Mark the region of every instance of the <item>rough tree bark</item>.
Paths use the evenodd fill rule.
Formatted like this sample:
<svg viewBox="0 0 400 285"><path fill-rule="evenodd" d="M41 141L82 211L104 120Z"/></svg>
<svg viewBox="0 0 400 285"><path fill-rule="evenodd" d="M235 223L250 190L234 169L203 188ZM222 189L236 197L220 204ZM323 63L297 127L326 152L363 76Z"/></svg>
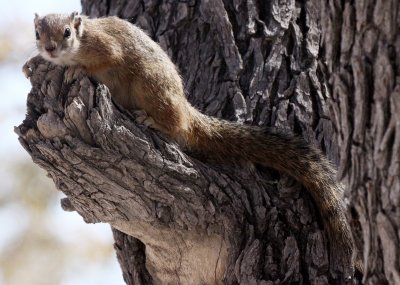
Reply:
<svg viewBox="0 0 400 285"><path fill-rule="evenodd" d="M68 198L63 201L63 208L76 210L87 222L106 222L112 224L117 255L127 284L189 284L189 280L204 280L205 284L217 283L223 277L226 284L343 284L342 268L334 268L329 264L326 238L316 210L310 198L300 185L288 178L270 170L240 165L215 165L186 154L167 138L158 133L134 124L131 116L113 104L105 87L83 76L71 84L63 81L64 68L52 66L36 58L32 62L32 90L28 97L27 119L17 129L22 144L36 163L45 169ZM388 38L369 32L363 25L364 36L355 36L357 8L363 11L361 21L371 21L366 10L379 8L354 7L353 3L342 5L342 1L328 1L326 5L313 1L204 1L82 1L83 13L92 16L117 15L138 24L167 51L182 73L189 100L206 114L249 124L278 127L298 134L322 148L334 162L341 162L341 173L348 185L348 197L355 203L351 213L362 219L358 226L363 230L364 258L373 255L374 259L366 263L366 279L373 285L384 279L391 283L398 278L398 259L390 254L398 251L396 231L399 227L399 190L398 167L399 125L395 120L399 88L393 53L389 53ZM373 44L368 65L361 61L364 55L352 58L352 53L364 49L362 39L375 34L382 42ZM396 29L394 14L390 14L392 21L388 31L393 48L399 49L399 38L390 28ZM393 81L371 83L377 72ZM393 63L390 73L383 72L385 63ZM386 93L373 97L377 88L384 88ZM386 249L378 245L378 240L390 243ZM352 116L352 105L360 112ZM382 148L395 141L392 148ZM383 116L390 110L393 117ZM321 42L320 16L323 30Z"/></svg>
<svg viewBox="0 0 400 285"><path fill-rule="evenodd" d="M351 213L354 219L354 235L362 252L364 263L364 284L400 284L400 248L399 244L400 232L400 82L400 6L399 0L334 1L322 1L321 13L322 35L323 35L321 56L325 57L330 92L333 98L332 117L338 131L340 160L340 172L347 187Z"/></svg>

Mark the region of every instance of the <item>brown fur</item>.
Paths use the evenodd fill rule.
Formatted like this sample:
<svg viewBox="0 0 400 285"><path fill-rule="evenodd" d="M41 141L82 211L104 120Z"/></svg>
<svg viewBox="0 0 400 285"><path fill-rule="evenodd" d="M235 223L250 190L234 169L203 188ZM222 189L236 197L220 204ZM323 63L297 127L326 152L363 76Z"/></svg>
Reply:
<svg viewBox="0 0 400 285"><path fill-rule="evenodd" d="M60 61L65 65L78 65L109 88L114 99L126 109L143 109L153 120L152 127L164 132L183 145L193 151L220 161L230 159L238 161L243 160L273 168L292 176L306 187L318 206L329 236L335 259L345 267L352 267L353 242L350 229L345 216L345 209L342 199L343 186L335 181L336 172L318 149L312 147L299 138L207 117L191 106L184 96L182 81L174 65L164 51L142 31L134 25L115 17L91 19L74 15L51 15L35 19L35 25L41 36L38 45L39 52L46 57L44 47L52 40L64 46L69 42L62 38L64 26L68 24L75 29L71 45L80 45L67 60Z"/></svg>

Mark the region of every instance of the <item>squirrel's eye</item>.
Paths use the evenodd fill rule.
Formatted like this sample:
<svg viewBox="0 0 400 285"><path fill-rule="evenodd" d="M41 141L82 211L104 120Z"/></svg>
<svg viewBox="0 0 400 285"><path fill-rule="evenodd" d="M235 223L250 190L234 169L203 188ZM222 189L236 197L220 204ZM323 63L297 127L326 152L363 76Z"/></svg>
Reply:
<svg viewBox="0 0 400 285"><path fill-rule="evenodd" d="M36 30L35 32L36 36L36 40L40 40L39 32Z"/></svg>
<svg viewBox="0 0 400 285"><path fill-rule="evenodd" d="M66 28L64 32L64 38L69 38L71 34L71 32L70 28Z"/></svg>

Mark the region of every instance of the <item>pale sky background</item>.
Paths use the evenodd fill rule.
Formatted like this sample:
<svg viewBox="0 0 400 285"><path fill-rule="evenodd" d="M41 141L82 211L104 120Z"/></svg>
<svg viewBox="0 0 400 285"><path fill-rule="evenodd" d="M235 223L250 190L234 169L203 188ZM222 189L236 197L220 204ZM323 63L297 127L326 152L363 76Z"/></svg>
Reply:
<svg viewBox="0 0 400 285"><path fill-rule="evenodd" d="M21 123L25 116L26 97L30 89L30 83L22 74L21 67L28 58L37 54L35 46L33 22L34 13L41 15L49 13L70 13L74 11L81 11L80 0L16 0L10 1L0 0L1 7L0 18L0 93L1 99L0 112L0 258L4 258L3 268L0 267L0 285L27 284L31 285L48 284L53 269L49 264L61 271L62 280L55 284L70 285L95 285L124 284L121 271L112 248L113 241L109 226L103 224L87 225L77 213L62 212L59 202L61 196L42 170L38 175L38 166L34 165L24 149L20 146L13 128ZM21 241L30 245L37 235L43 240L43 232L48 239L44 244L57 240L56 246L45 251L24 248ZM28 211L27 205L34 209L36 199L49 199L49 205L42 209ZM11 271L8 267L7 262L11 257L16 266ZM23 177L15 174L15 167L22 169ZM20 199L16 192L18 187L22 188L22 198ZM29 269L36 275L31 277ZM99 244L99 249L92 246ZM20 275L26 275L23 279Z"/></svg>

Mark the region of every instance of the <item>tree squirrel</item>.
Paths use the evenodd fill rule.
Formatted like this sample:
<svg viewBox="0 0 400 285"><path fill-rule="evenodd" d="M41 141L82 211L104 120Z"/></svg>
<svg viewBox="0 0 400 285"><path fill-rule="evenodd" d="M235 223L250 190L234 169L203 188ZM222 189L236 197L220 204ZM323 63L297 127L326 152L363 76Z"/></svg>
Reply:
<svg viewBox="0 0 400 285"><path fill-rule="evenodd" d="M348 270L353 270L353 241L350 228L345 216L345 207L342 200L343 186L335 180L336 172L319 150L309 145L300 138L273 132L256 127L242 125L206 116L195 109L186 99L182 81L176 67L161 47L136 26L124 20L114 17L91 19L75 12L70 15L52 14L40 17L36 14L34 20L37 48L44 59L59 65L82 69L89 75L108 87L114 100L128 110L136 109L143 110L139 117L141 122L166 134L187 149L223 162L227 160L246 161L272 168L287 174L303 184L312 196L318 207L330 240L331 258Z"/></svg>

